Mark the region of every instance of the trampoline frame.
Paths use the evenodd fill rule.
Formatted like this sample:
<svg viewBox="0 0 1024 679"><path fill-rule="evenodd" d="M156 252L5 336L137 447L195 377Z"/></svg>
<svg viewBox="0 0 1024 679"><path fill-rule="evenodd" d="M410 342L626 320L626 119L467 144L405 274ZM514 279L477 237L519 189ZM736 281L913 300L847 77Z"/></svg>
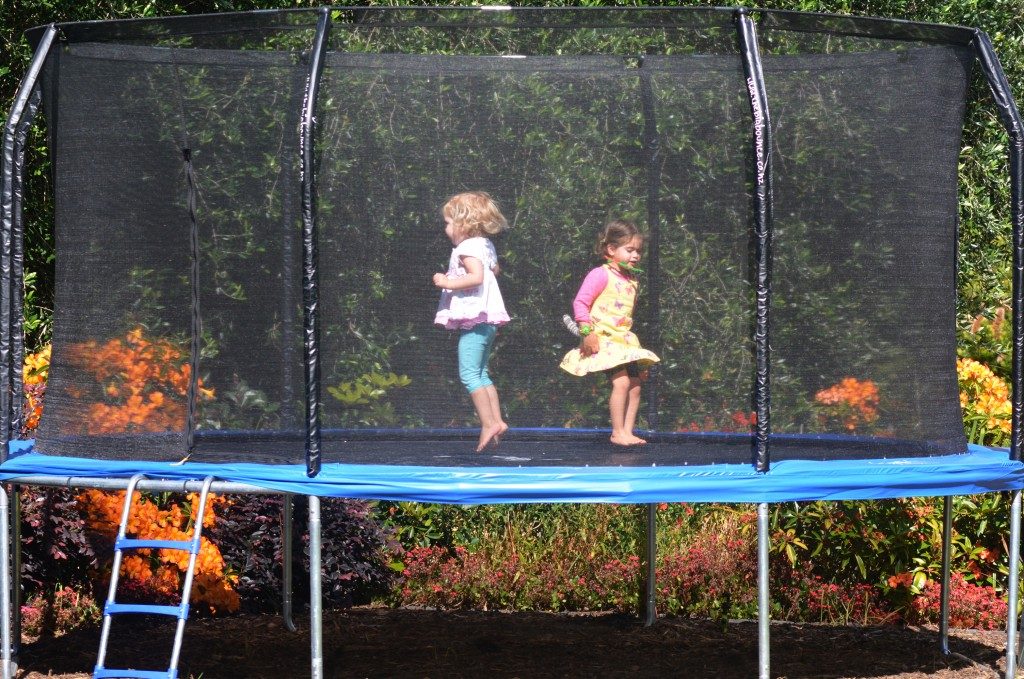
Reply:
<svg viewBox="0 0 1024 679"><path fill-rule="evenodd" d="M752 157L763 163L764 173L759 173L754 198L757 272L756 359L755 401L757 416L755 467L758 472L770 471L769 318L772 217L772 182L769 114L756 36L757 23L798 31L817 31L882 38L944 41L973 48L1008 135L1013 251L1012 304L1013 328L1011 461L1021 462L1024 431L1022 381L1024 290L1024 123L989 37L978 29L894 20L740 8L715 8L734 15L744 70L750 82ZM52 24L28 32L35 45L34 57L21 83L4 128L0 201L3 253L0 262L0 423L4 438L0 459L6 460L21 425L21 365L25 356L22 332L22 176L27 133L40 102L39 73L56 39L85 38L106 31L145 31L149 22L157 21L186 30L211 17L188 16L168 19ZM321 470L318 369L316 202L313 150L317 88L331 25L331 7L321 7L318 16L301 125L304 333L306 356L306 474L313 478ZM11 635L20 628L17 612L19 552L18 485L58 486L124 489L128 479L67 476L22 476L6 478L0 498L0 633L3 677L14 677L17 646ZM1019 482L1011 489L1009 598L1011 603L1007 624L1006 677L1015 677L1020 660L1015 607L1019 592L1022 486ZM768 552L768 502L757 503L759 677L769 677ZM323 676L321 568L310 567L311 671L315 679ZM951 498L944 497L940 640L943 653L948 654L949 539L951 524ZM319 496L309 495L310 564L320 564L321 530ZM581 9L488 7L439 9L449 12L515 12L524 17L578 13ZM139 489L187 492L199 489L199 477L192 481L144 480ZM219 493L277 493L271 488L218 480L212 490ZM648 575L653 571L653 505L648 505ZM653 579L649 577L645 597L647 623L653 622ZM286 625L291 626L291 586L286 584L283 599ZM411 8L345 8L345 12L401 12ZM299 9L249 13L268 21ZM590 17L628 9L594 8ZM688 8L646 8L642 11L687 12Z"/></svg>

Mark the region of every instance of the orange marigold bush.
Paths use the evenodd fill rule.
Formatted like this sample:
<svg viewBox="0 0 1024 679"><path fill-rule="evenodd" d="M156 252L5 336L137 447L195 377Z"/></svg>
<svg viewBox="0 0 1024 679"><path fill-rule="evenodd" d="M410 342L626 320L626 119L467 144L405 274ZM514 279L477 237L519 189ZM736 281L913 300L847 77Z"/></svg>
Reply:
<svg viewBox="0 0 1024 679"><path fill-rule="evenodd" d="M127 590L134 590L159 600L177 600L190 555L184 550L144 549L127 553L122 561L121 574ZM147 496L137 492L127 527L127 534L144 539L189 540L199 503L199 494L188 493L182 503L170 503L165 509ZM190 603L194 606L201 605L211 614L236 612L241 602L234 588L238 577L227 569L219 548L203 536L197 557ZM77 496L88 529L112 544L116 536L125 495L123 491L109 492L89 488ZM202 519L204 531L215 524L215 506L229 502L225 498L210 494Z"/></svg>
<svg viewBox="0 0 1024 679"><path fill-rule="evenodd" d="M23 427L23 434L27 434L37 428L42 413L44 393L50 365L52 345L48 344L36 352L26 355L23 367L23 385L25 396Z"/></svg>
<svg viewBox="0 0 1024 679"><path fill-rule="evenodd" d="M183 349L164 338L150 339L144 336L142 328L134 328L123 338L113 338L102 344L94 340L71 345L68 359L82 370L92 375L101 389L101 401L92 404L89 409L88 434L129 432L153 432L179 429L185 417L186 397L190 379L190 368ZM202 399L213 399L214 391L204 386L199 379L198 396Z"/></svg>
<svg viewBox="0 0 1024 679"><path fill-rule="evenodd" d="M962 408L969 438L972 442L999 445L1007 443L1011 428L1011 406L1009 385L985 365L970 358L957 359L957 369L960 392L960 403Z"/></svg>
<svg viewBox="0 0 1024 679"><path fill-rule="evenodd" d="M860 427L875 423L879 417L879 390L872 380L859 380L853 377L845 377L839 383L815 393L815 401L819 408L819 422L823 427L835 422L848 432L854 432Z"/></svg>

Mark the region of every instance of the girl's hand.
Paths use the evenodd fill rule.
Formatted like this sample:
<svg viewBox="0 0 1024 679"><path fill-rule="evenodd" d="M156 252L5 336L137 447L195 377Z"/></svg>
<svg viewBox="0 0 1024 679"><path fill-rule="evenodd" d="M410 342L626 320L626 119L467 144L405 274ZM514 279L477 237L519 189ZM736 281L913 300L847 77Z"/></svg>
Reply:
<svg viewBox="0 0 1024 679"><path fill-rule="evenodd" d="M433 283L436 287L441 288L447 288L449 281L446 274L442 273L435 273L433 277Z"/></svg>
<svg viewBox="0 0 1024 679"><path fill-rule="evenodd" d="M586 357L595 354L599 352L599 340L596 334L592 332L582 339L580 349L581 356Z"/></svg>

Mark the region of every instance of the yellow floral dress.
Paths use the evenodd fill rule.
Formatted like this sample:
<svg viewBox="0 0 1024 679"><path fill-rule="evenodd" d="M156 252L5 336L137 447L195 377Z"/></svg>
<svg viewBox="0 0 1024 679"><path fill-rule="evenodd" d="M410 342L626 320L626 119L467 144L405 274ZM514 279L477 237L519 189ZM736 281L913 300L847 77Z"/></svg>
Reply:
<svg viewBox="0 0 1024 679"><path fill-rule="evenodd" d="M610 265L605 265L608 281L604 289L594 301L590 309L590 324L599 339L599 349L597 353L583 358L578 347L569 351L562 360L560 367L571 374L578 376L609 370L636 361L642 371L660 360L653 352L642 348L638 339L632 331L632 314L639 285L635 278L623 276Z"/></svg>

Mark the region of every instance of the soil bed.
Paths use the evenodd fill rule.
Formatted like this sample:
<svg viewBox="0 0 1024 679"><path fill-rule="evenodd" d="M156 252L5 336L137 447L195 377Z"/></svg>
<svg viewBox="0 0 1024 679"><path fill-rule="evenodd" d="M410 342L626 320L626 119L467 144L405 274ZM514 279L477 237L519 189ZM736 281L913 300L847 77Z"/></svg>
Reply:
<svg viewBox="0 0 1024 679"><path fill-rule="evenodd" d="M496 677L503 678L604 677L757 677L757 624L743 620L722 625L703 620L660 618L652 628L622 615L477 612L368 608L324 612L324 677ZM788 678L824 678L977 679L1003 676L1005 631L953 630L950 641L951 656L942 656L936 628L868 627L775 623L771 627L771 676ZM297 619L297 632L287 632L279 616L246 615L227 618L193 620L188 623L180 665L181 678L310 677L308 619ZM23 645L19 678L89 678L96 659L99 630L93 627L56 638L42 638ZM167 621L136 621L113 630L107 666L165 670L170 651L173 625Z"/></svg>

